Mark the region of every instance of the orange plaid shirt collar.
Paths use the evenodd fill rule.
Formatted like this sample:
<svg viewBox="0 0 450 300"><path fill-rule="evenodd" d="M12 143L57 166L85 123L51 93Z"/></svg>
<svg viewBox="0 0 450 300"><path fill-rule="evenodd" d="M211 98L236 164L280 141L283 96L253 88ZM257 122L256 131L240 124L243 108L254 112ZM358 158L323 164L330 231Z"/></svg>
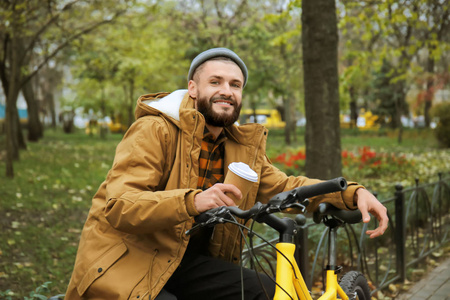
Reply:
<svg viewBox="0 0 450 300"><path fill-rule="evenodd" d="M205 190L217 183L223 183L224 179L224 143L227 139L227 138L223 130L222 131L216 140L214 136L205 126L205 129L201 145L201 150L199 158L199 177L197 187L199 189Z"/></svg>

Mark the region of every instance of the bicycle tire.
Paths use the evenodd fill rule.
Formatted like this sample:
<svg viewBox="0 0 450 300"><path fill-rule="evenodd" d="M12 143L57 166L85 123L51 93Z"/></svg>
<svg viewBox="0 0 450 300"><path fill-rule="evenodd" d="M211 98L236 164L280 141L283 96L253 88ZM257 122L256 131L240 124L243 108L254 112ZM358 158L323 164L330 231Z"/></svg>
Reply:
<svg viewBox="0 0 450 300"><path fill-rule="evenodd" d="M346 293L350 300L371 300L370 290L368 285L367 280L362 273L355 271L350 271L344 275L341 279L339 284L344 291Z"/></svg>

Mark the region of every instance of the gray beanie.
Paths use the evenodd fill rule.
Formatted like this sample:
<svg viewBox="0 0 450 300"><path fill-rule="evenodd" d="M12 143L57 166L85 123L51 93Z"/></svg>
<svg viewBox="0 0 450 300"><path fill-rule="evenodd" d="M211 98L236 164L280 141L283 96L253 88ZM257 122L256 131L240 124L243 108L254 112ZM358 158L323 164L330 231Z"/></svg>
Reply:
<svg viewBox="0 0 450 300"><path fill-rule="evenodd" d="M231 50L224 48L212 48L201 53L195 57L191 64L188 75L188 81L192 80L194 72L195 72L196 68L206 61L216 57L226 57L232 60L238 65L242 72L244 76L244 88L247 82L248 73L247 68L245 64L238 55Z"/></svg>

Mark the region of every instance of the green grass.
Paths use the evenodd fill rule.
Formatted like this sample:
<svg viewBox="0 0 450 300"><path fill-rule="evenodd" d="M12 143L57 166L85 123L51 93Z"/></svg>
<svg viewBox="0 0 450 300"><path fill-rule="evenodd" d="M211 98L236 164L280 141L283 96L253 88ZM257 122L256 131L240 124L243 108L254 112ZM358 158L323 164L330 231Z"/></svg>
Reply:
<svg viewBox="0 0 450 300"><path fill-rule="evenodd" d="M59 131L47 130L44 139L37 143L28 143L28 149L20 153L20 161L14 163L15 179L5 178L5 162L0 160L0 222L1 226L0 247L0 298L8 289L12 299L22 299L44 283L50 281L48 296L65 292L71 274L81 230L89 209L92 197L108 172L114 156L115 147L121 139L121 135L108 135L106 140L88 136L81 132L67 135ZM359 133L351 131L342 131L342 148L350 150L365 146L373 147L377 151L404 153L416 161L415 167L402 176L409 177L413 174L425 174L434 176L439 171L449 171L450 150L439 149L430 131L405 131L403 144L397 145L396 135L389 132L377 133ZM268 150L269 156L286 151L282 132L273 130L269 135ZM304 146L302 131L299 129L297 142L292 148L299 148ZM0 157L4 157L4 135L0 135ZM394 179L385 177L378 180L388 185L393 186ZM368 179L356 172L354 176L363 183Z"/></svg>
<svg viewBox="0 0 450 300"><path fill-rule="evenodd" d="M22 151L20 160L14 164L15 179L4 178L4 162L0 163L1 176L0 197L1 225L0 254L0 291L11 290L19 300L44 282L51 281L49 294L64 293L69 280L82 226L87 215L91 199L99 185L104 179L113 159L115 148L122 136L110 135L107 140L101 140L96 137L89 137L82 133L67 135L57 132L47 131L43 140L38 143L29 143L27 151Z"/></svg>

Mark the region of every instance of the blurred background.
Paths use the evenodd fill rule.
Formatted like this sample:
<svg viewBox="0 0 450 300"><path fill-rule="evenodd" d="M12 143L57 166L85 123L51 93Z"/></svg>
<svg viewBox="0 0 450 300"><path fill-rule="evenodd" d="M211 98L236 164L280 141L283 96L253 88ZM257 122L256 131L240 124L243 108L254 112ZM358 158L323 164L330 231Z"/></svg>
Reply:
<svg viewBox="0 0 450 300"><path fill-rule="evenodd" d="M53 294L63 293L70 276L80 232L92 197L111 165L115 147L133 121L136 100L142 94L187 88L187 73L191 60L199 53L211 47L229 47L245 61L249 70L249 81L244 91L240 123L259 122L270 129L267 153L272 162L289 174L325 178L340 175L359 181L381 197L393 194L395 182L411 187L417 181L427 183L438 179L438 174L448 174L450 169L450 5L448 0L348 1L201 0L165 1L147 0L3 0L0 4L0 211L1 218L0 261L0 297L20 298L38 295L48 287ZM322 137L315 130L327 133Z"/></svg>

